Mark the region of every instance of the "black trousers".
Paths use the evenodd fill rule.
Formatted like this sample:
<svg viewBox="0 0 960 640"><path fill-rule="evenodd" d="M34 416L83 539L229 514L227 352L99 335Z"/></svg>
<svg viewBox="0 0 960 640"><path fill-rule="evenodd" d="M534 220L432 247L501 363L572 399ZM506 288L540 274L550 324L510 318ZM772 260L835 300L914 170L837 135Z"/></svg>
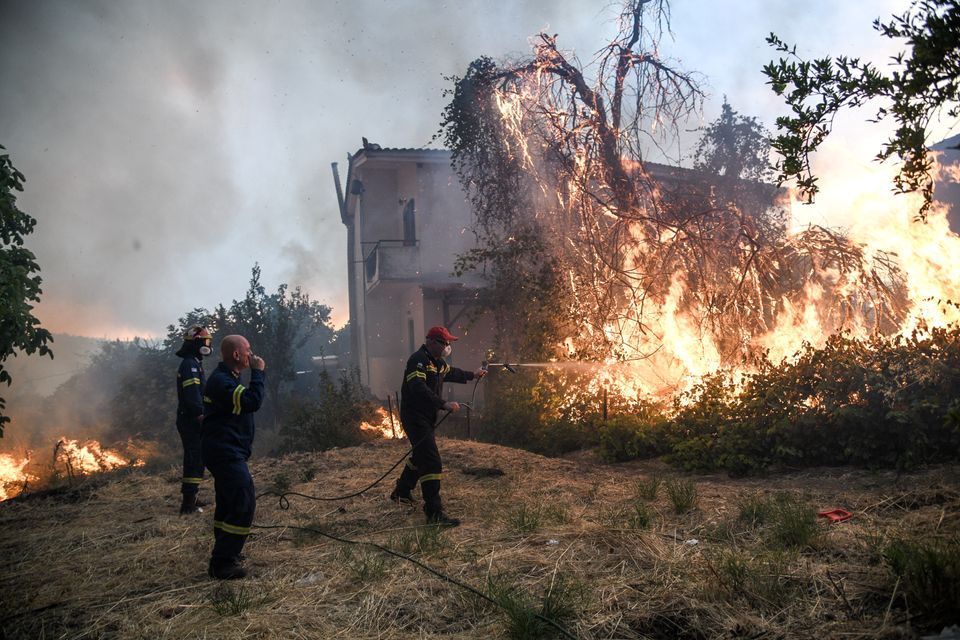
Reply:
<svg viewBox="0 0 960 640"><path fill-rule="evenodd" d="M214 478L216 505L214 515L214 544L211 560L212 564L223 565L237 561L251 528L255 513L256 500L253 480L243 459L225 461L207 462L207 466Z"/></svg>
<svg viewBox="0 0 960 640"><path fill-rule="evenodd" d="M413 448L412 456L407 462L397 483L398 491L411 492L419 481L424 501L424 510L427 516L442 513L442 501L440 495L440 488L442 472L442 462L436 442L434 424L425 420L405 418L401 417L402 426Z"/></svg>
<svg viewBox="0 0 960 640"><path fill-rule="evenodd" d="M204 476L204 467L201 455L201 422L197 419L177 415L177 429L180 436L183 448L183 471L181 492L185 495L195 495Z"/></svg>

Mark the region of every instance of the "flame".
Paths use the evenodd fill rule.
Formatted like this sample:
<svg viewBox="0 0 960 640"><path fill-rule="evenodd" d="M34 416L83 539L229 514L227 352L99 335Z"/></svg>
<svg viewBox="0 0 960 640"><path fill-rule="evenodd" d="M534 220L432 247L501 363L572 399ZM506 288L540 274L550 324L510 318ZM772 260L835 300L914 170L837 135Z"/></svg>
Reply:
<svg viewBox="0 0 960 640"><path fill-rule="evenodd" d="M378 406L376 413L381 422L374 424L365 421L360 423L360 429L375 433L381 437L390 439L403 437L402 430L387 411Z"/></svg>
<svg viewBox="0 0 960 640"><path fill-rule="evenodd" d="M90 440L83 444L78 441L67 438L60 438L55 450L55 467L63 469L69 474L88 474L108 471L127 466L142 466L146 463L140 459L130 460L114 450L103 448L96 440Z"/></svg>
<svg viewBox="0 0 960 640"><path fill-rule="evenodd" d="M29 456L18 458L10 454L0 453L0 501L7 500L16 496L22 491L28 482L36 481L37 477L28 473L24 470L31 460Z"/></svg>
<svg viewBox="0 0 960 640"><path fill-rule="evenodd" d="M770 254L772 265L784 255L796 257L803 278L785 292L767 292L758 275L742 265L753 249L749 242L731 237L731 261L708 263L719 265L715 272L691 274L682 260L650 262L648 257L659 249L662 254L683 250L683 225L652 225L647 222L645 197L656 198L660 189L645 176L642 164L623 156L621 169L643 187L634 205L638 212L618 212L601 199L612 183L602 167L586 162L586 128L565 128L568 114L548 97L550 82L539 69L508 89L495 90L494 96L509 147L545 197L532 214L543 223L545 234L561 239L555 249L564 256L567 282L575 300L571 316L580 320L578 328L556 345L556 353L576 357L580 345L609 344L609 353L590 368L589 380L566 391L571 405L587 395L614 393L629 402L679 400L703 377L722 368L732 372L735 385L753 370L758 355L775 363L792 358L806 344L821 347L831 334L841 331L854 338L922 332L960 322L960 292L960 237L949 229L946 206L935 204L924 222L914 219L922 202L920 194L891 194L896 166L876 164L818 171L824 177L815 207L785 205L792 216L835 221L846 225L842 232L793 220L780 245L784 251ZM707 299L690 281L690 276L738 282L736 291L753 291L753 326L717 326L717 308L739 301ZM544 139L567 147L569 163L558 170L540 157ZM946 165L941 154L931 154L935 181L960 182L960 164ZM617 237L620 264L598 253L596 238ZM840 248L839 259L824 259L815 251L818 239ZM587 320L599 308L613 308L605 325ZM632 274L639 274L634 284L615 288ZM651 274L664 284L653 286L641 280ZM581 202L587 187L594 192L595 201ZM581 217L579 207L592 207L593 217ZM740 236L752 230L747 221ZM611 291L627 292L618 299Z"/></svg>

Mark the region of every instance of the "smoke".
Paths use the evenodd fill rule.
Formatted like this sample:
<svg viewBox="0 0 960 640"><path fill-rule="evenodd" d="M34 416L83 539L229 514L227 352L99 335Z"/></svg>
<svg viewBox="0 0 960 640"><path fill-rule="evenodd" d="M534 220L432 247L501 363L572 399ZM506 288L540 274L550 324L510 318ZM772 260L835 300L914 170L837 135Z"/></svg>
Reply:
<svg viewBox="0 0 960 640"><path fill-rule="evenodd" d="M425 147L436 133L450 74L461 74L478 55L500 57L528 53L528 38L541 29L560 34L561 45L588 61L613 27L616 6L590 6L574 1L527 0L496 7L478 0L453 3L352 1L334 2L110 2L106 0L25 2L0 0L0 140L28 181L18 204L40 222L29 242L43 270L44 296L37 315L51 331L110 338L160 334L164 326L188 309L242 296L252 263L260 261L268 289L282 282L303 286L314 298L333 307L336 319L346 320L346 238L337 210L328 164L359 148L361 135L386 147ZM853 27L874 38L868 18L830 2L778 3L674 3L675 42L664 43L685 66L710 75L717 103L725 92L739 112L772 121L773 99L758 70L773 55L761 40L771 29L790 39L835 37L843 42L832 49L859 51ZM873 11L885 16L903 2L891 0Z"/></svg>

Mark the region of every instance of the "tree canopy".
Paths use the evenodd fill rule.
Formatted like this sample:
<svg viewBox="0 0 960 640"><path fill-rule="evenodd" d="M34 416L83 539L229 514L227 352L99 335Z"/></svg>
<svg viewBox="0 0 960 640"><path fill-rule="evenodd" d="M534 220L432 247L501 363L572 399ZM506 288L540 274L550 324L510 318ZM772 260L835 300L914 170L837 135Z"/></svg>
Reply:
<svg viewBox="0 0 960 640"><path fill-rule="evenodd" d="M786 56L766 65L763 70L773 90L784 98L792 113L777 119L778 134L771 144L782 155L776 166L780 181L795 180L802 196L811 202L819 189L810 158L831 132L834 118L841 110L879 102L875 117L878 122L892 120L896 130L875 157L880 161L896 156L901 164L893 184L897 192L919 192L925 199L919 214L923 218L932 203L933 183L931 172L932 164L927 149L930 126L940 115L955 119L960 113L960 4L955 0L914 0L909 10L887 22L873 21L874 28L884 37L903 40L906 49L895 55L889 71L882 71L869 62L843 55L805 60L797 55L795 46L790 46L773 33L766 41Z"/></svg>
<svg viewBox="0 0 960 640"><path fill-rule="evenodd" d="M10 357L20 353L54 356L47 344L54 342L50 332L40 326L40 322L33 314L33 303L39 302L41 293L40 268L33 253L24 246L25 237L32 233L37 220L18 208L15 192L22 192L25 178L13 165L8 154L4 153L0 155L0 383L12 384L12 378L2 364ZM6 405L4 399L0 396L0 438L3 434L4 425L10 421L9 416L3 415Z"/></svg>

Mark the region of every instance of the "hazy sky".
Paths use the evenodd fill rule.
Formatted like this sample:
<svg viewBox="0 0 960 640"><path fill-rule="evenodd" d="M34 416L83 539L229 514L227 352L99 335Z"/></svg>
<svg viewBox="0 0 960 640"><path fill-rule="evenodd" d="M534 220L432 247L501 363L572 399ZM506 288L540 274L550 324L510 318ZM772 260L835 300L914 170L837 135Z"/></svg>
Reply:
<svg viewBox="0 0 960 640"><path fill-rule="evenodd" d="M531 36L543 29L560 35L559 44L586 60L610 38L616 7L603 0L455 1L172 2L160 0L0 0L0 140L28 181L18 205L40 221L29 242L41 265L45 293L37 315L50 330L106 338L156 335L185 311L242 296L254 261L260 262L268 289L282 282L303 286L313 298L332 306L337 325L346 321L345 231L339 219L329 164L358 149L362 136L388 147L426 146L437 128L448 76L461 73L475 57L524 54ZM716 119L724 93L739 112L760 117L770 128L783 107L765 85L759 69L775 55L763 40L772 30L808 56L845 52L884 63L892 48L870 26L874 18L905 11L907 0L860 2L773 0L674 0L672 41L663 42L661 54L705 75L710 96L703 120ZM864 145L867 161L882 137Z"/></svg>

